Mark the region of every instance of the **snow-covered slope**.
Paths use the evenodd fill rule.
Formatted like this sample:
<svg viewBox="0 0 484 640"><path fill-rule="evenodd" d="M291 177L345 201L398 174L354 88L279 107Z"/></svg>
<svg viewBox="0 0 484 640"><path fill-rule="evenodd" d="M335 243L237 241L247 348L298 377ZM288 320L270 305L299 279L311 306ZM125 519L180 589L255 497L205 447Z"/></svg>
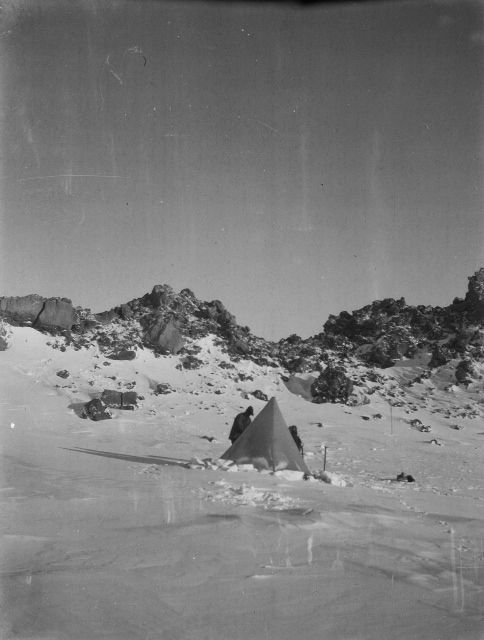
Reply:
<svg viewBox="0 0 484 640"><path fill-rule="evenodd" d="M0 491L2 527L1 579L3 615L2 638L127 638L288 639L298 635L308 639L478 638L482 599L482 408L478 376L467 386L454 384L452 361L427 376L429 355L424 350L368 377L368 369L352 357L346 362L363 395L361 404L313 404L289 391L281 378L285 369L230 355L218 336L210 334L190 339L188 346L198 361L194 369L184 367L186 352L164 356L137 345L134 360L111 360L96 342L82 347L61 336L53 337L27 327L9 328L9 348L1 353L0 415L2 470ZM216 460L230 444L227 437L234 415L251 404L257 413L264 405L252 392L276 397L288 424L296 424L304 443L306 463L315 474L322 471L326 446L326 470L334 482L292 480L287 475L187 467L192 458ZM95 422L81 417L83 405L104 390L135 390L139 398L136 410L111 409L112 419ZM414 477L414 483L395 481L401 471ZM422 431L415 419L431 431Z"/></svg>

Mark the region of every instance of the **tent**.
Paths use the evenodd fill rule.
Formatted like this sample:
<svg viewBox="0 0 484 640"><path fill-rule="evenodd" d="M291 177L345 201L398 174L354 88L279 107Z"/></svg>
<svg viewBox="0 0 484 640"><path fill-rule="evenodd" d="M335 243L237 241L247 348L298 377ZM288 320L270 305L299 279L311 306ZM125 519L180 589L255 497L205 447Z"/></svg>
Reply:
<svg viewBox="0 0 484 640"><path fill-rule="evenodd" d="M270 469L274 471L286 469L299 471L310 474L310 472L289 431L286 423L275 398L273 396L244 432L221 457L233 461L237 464L251 464L259 470Z"/></svg>

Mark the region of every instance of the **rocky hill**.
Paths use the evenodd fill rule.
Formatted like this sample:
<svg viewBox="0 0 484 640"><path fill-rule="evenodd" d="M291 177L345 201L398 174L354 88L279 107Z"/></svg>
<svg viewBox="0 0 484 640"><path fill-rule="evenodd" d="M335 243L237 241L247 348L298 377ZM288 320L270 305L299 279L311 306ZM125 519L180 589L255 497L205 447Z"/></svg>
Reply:
<svg viewBox="0 0 484 640"><path fill-rule="evenodd" d="M134 359L139 349L150 349L159 357L178 357L181 368L196 368L201 365L197 341L209 335L215 336L218 344L229 357L234 369L242 358L258 365L277 368L287 383L296 384L300 393L317 402L361 403L377 389L389 369L405 361L419 361L418 375L397 384L405 387L438 378L445 367L449 383L465 386L479 383L483 355L482 334L484 295L484 269L480 269L469 280L468 291L463 299L456 298L448 307L408 306L403 298L376 301L351 313L344 311L337 316L330 315L320 334L304 339L294 334L275 343L253 335L248 327L237 324L236 319L219 300L201 301L187 288L177 293L168 285L156 285L151 292L105 312L94 314L88 309L76 307L66 298L46 298L36 295L0 298L0 316L7 323L34 328L52 334L52 348L66 349L69 345L77 350L96 344L105 357L113 359ZM0 337L0 348L8 348L8 327L4 324Z"/></svg>

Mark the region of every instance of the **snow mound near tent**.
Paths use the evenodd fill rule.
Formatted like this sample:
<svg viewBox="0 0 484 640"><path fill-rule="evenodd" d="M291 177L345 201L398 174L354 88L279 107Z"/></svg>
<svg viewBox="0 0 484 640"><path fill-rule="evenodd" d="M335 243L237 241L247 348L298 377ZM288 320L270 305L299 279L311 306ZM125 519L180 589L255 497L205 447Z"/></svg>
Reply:
<svg viewBox="0 0 484 640"><path fill-rule="evenodd" d="M193 458L185 465L190 469L236 472L256 471L261 474L269 474L287 480L303 480L305 475L303 472L285 469L273 471L271 470L257 467L252 464L237 464L230 460L205 458L206 459Z"/></svg>
<svg viewBox="0 0 484 640"><path fill-rule="evenodd" d="M249 506L262 507L268 510L282 510L291 509L303 506L306 504L302 500L283 495L275 491L257 488L243 483L238 486L233 485L223 480L219 480L208 483L212 486L208 489L202 488L196 491L198 496L208 501L234 505L239 506Z"/></svg>

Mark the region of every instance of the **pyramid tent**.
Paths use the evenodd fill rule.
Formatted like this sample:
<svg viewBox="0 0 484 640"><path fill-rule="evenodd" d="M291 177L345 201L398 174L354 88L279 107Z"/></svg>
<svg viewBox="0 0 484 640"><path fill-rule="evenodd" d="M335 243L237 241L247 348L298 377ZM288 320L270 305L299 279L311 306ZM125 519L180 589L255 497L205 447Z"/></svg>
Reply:
<svg viewBox="0 0 484 640"><path fill-rule="evenodd" d="M289 431L286 423L274 396L241 435L221 457L233 461L237 464L251 464L259 470L270 469L274 471L286 469L299 471L310 474L310 472Z"/></svg>

